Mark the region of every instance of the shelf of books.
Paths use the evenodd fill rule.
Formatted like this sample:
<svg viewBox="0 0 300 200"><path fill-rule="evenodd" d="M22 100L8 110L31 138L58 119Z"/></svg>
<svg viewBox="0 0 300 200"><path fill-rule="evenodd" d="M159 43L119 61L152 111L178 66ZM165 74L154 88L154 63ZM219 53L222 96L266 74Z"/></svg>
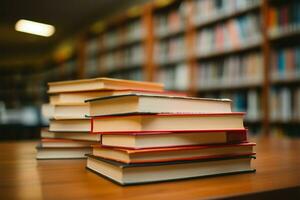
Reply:
<svg viewBox="0 0 300 200"><path fill-rule="evenodd" d="M195 58L197 61L197 78L196 85L199 96L205 97L222 98L228 98L233 100L233 110L238 111L247 112L245 120L245 124L251 133L255 134L262 131L262 123L263 115L261 99L264 75L264 69L262 49L262 38L261 15L260 10L261 2L257 0L234 0L230 1L222 0L217 1L201 0L194 0L195 13L192 19L196 33L195 42Z"/></svg>
<svg viewBox="0 0 300 200"><path fill-rule="evenodd" d="M269 11L268 15L269 25L268 33L270 41L271 53L270 61L271 66L270 73L271 88L269 101L270 107L270 123L274 134L280 134L278 135L286 134L292 136L299 135L300 119L300 98L300 89L299 85L300 79L300 45L299 41L300 31L300 2L296 1L289 1L288 3L284 1L274 0L269 2Z"/></svg>
<svg viewBox="0 0 300 200"><path fill-rule="evenodd" d="M185 12L186 1L169 1L169 4L165 4L164 6L159 6L160 1L156 1L154 8L153 14L154 20L154 35L155 39L154 48L154 60L156 68L155 80L159 82L163 82L167 89L171 90L184 91L188 90L189 86L189 68L187 64L187 60L186 25L186 10Z"/></svg>
<svg viewBox="0 0 300 200"><path fill-rule="evenodd" d="M300 68L300 44L298 39L300 35L300 5L299 1L266 0L155 0L122 12L116 17L101 21L102 27L97 33L90 30L84 32L81 46L77 50L71 58L47 67L40 71L28 76L28 86L22 85L23 80L21 74L7 77L7 81L0 86L2 93L2 99L12 95L16 96L20 88L28 92L28 99L33 98L38 102L45 101L45 82L63 80L81 78L106 77L163 82L168 90L185 91L203 97L232 98L234 111L247 111L245 124L253 134L267 131L269 127L277 133L285 133L289 135L295 135L300 123L299 96ZM2 88L9 83L13 79L16 90L13 94ZM10 104L19 104L11 100Z"/></svg>
<svg viewBox="0 0 300 200"><path fill-rule="evenodd" d="M141 14L143 9L142 6L139 10L139 14L131 15L129 14L115 17L109 20L99 34L95 34L91 37L87 37L84 50L85 57L84 64L85 68L83 77L87 78L103 76L135 80L143 80L143 68L145 64L145 42L146 32L145 23L142 15Z"/></svg>

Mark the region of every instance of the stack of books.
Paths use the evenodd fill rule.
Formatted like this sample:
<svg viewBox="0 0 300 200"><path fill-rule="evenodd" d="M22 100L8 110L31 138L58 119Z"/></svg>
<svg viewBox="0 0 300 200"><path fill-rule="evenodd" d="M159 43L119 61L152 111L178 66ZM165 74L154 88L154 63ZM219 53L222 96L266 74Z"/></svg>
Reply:
<svg viewBox="0 0 300 200"><path fill-rule="evenodd" d="M88 100L91 120L91 134L100 134L102 139L100 144L93 145L93 153L88 155L87 164L88 169L109 179L121 185L135 184L182 179L216 175L230 174L256 171L251 166L251 160L255 154L253 150L255 144L247 142L247 131L244 127L243 122L244 113L236 113L231 111L231 101L226 99L207 99L161 95L133 94L107 96Z"/></svg>
<svg viewBox="0 0 300 200"><path fill-rule="evenodd" d="M86 116L90 114L89 105L85 103L85 100L93 98L117 95L142 94L153 94L160 95L163 88L162 84L114 79L102 78L97 78L95 79L90 79L70 81L52 82L48 84L49 86L50 101L48 106L44 107L44 110L50 119L49 129L43 129L41 132L41 141L37 147L37 159L56 159L79 158L86 158L85 154L91 153L92 150L91 145L100 143L101 136L97 134L89 134L91 128L90 119Z"/></svg>

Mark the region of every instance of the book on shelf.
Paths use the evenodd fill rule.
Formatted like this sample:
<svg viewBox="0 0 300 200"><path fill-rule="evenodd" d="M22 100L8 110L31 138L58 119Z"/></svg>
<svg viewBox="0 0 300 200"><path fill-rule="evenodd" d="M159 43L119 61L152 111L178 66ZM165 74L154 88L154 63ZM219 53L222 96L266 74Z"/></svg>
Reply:
<svg viewBox="0 0 300 200"><path fill-rule="evenodd" d="M72 140L91 141L100 142L101 138L101 135L97 134L90 134L87 132L51 132L47 129L42 129L41 132L41 138L52 139L65 139Z"/></svg>
<svg viewBox="0 0 300 200"><path fill-rule="evenodd" d="M254 52L236 56L229 56L223 59L215 61L208 61L199 63L198 68L198 88L204 90L215 89L230 88L236 86L240 87L245 86L245 87L249 86L258 85L262 84L263 76L263 65L262 54L259 52Z"/></svg>
<svg viewBox="0 0 300 200"><path fill-rule="evenodd" d="M119 184L124 185L147 183L154 182L175 180L207 176L216 175L220 175L256 171L251 168L250 164L252 157L250 156L236 156L213 159L204 159L184 161L163 162L157 163L136 163L128 164L111 160L98 157L92 155L88 155L87 164L87 168L102 176L103 176Z"/></svg>
<svg viewBox="0 0 300 200"><path fill-rule="evenodd" d="M291 81L299 79L300 75L300 47L298 46L291 46L293 47L278 48L272 52L271 57L271 77L273 81Z"/></svg>
<svg viewBox="0 0 300 200"><path fill-rule="evenodd" d="M261 42L261 37L260 16L256 14L249 14L242 16L235 19L231 19L227 21L216 24L218 25L206 27L197 32L196 39L196 46L197 56L203 57L224 52L241 48L251 47Z"/></svg>
<svg viewBox="0 0 300 200"><path fill-rule="evenodd" d="M54 93L67 92L85 91L104 90L128 89L146 90L150 90L161 91L163 90L163 85L158 83L147 82L135 81L117 79L105 78L95 78L93 79L86 79L67 81L52 82L48 83L49 87L48 93L50 94Z"/></svg>
<svg viewBox="0 0 300 200"><path fill-rule="evenodd" d="M171 147L162 147L146 149L129 149L117 147L109 147L98 145L93 145L93 151L92 155L103 158L118 161L124 163L138 163L161 162L166 162L182 160L192 160L208 158L221 158L225 156L240 155L255 155L253 148L256 145L253 143L245 143L232 144L212 145L199 145L193 146Z"/></svg>
<svg viewBox="0 0 300 200"><path fill-rule="evenodd" d="M104 134L107 132L153 132L157 131L168 132L191 131L204 130L233 130L231 129L239 130L244 128L243 121L244 113L210 113L208 114L156 114L138 115L134 114L130 115L110 116L93 117L91 120L92 125L91 132Z"/></svg>
<svg viewBox="0 0 300 200"><path fill-rule="evenodd" d="M251 121L257 121L261 119L261 113L262 115L261 108L261 99L259 95L260 91L256 89L247 89L249 90L239 91L233 91L219 92L215 93L213 92L209 92L204 95L204 97L209 98L227 98L232 100L232 110L235 112L244 112L246 113L245 118L248 122Z"/></svg>
<svg viewBox="0 0 300 200"><path fill-rule="evenodd" d="M185 47L185 39L183 36L179 36L179 37L170 38L169 40L160 41L155 43L154 51L155 57L155 62L158 64L163 65L168 64L173 62L177 62L183 60L186 56L186 51L184 51Z"/></svg>
<svg viewBox="0 0 300 200"><path fill-rule="evenodd" d="M180 63L178 64L174 64L174 66L166 67L162 67L158 69L157 81L163 83L164 83L166 89L181 91L185 91L189 89L190 81L190 69L188 65L184 63Z"/></svg>
<svg viewBox="0 0 300 200"><path fill-rule="evenodd" d="M90 116L109 115L119 114L138 113L231 113L231 101L228 99L217 99L199 98L189 97L167 96L156 95L138 94L128 94L126 95L120 95L104 97L97 98L88 100L90 112Z"/></svg>
<svg viewBox="0 0 300 200"><path fill-rule="evenodd" d="M153 148L166 147L184 146L197 145L220 144L229 143L238 143L247 141L246 129L236 130L211 130L213 129L204 131L200 130L179 132L146 132L136 133L132 132L118 133L106 133L102 135L102 139L101 143L103 146L118 147L133 149Z"/></svg>
<svg viewBox="0 0 300 200"><path fill-rule="evenodd" d="M271 89L270 100L270 104L271 120L276 121L283 122L287 122L293 120L300 120L298 119L293 117L298 114L294 114L300 111L298 109L299 107L299 102L297 102L299 94L298 89L294 90L293 92L291 88L286 87L282 87L278 88L274 87Z"/></svg>
<svg viewBox="0 0 300 200"><path fill-rule="evenodd" d="M288 32L293 33L294 31L298 31L299 33L300 27L300 16L299 11L300 7L300 3L296 1L290 1L289 3L273 5L270 6L268 14L268 21L270 36L273 37L280 36L281 34L290 33Z"/></svg>
<svg viewBox="0 0 300 200"><path fill-rule="evenodd" d="M139 66L143 65L144 61L144 46L141 44L135 44L125 48L117 49L116 50L107 52L100 55L100 66L106 67L104 68L106 69L102 69L102 71L107 72L105 73L115 71L119 69L130 69Z"/></svg>
<svg viewBox="0 0 300 200"><path fill-rule="evenodd" d="M206 23L213 22L228 16L233 15L236 13L252 9L257 7L258 8L260 4L260 0L229 0L231 1L225 0L196 0L194 1L193 1L195 12L195 14L193 18L193 23L196 25L201 25Z"/></svg>
<svg viewBox="0 0 300 200"><path fill-rule="evenodd" d="M173 33L177 33L183 30L185 24L184 23L184 13L181 11L183 11L180 7L161 13L157 14L154 19L155 29L155 36L159 38L162 37L164 37L168 35Z"/></svg>

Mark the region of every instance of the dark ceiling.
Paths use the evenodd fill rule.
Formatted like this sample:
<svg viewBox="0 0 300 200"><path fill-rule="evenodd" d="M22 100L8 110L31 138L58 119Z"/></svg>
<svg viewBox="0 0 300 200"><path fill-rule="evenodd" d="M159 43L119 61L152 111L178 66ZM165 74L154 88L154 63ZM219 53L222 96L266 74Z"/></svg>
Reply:
<svg viewBox="0 0 300 200"><path fill-rule="evenodd" d="M0 7L0 59L11 57L20 57L30 55L39 55L48 51L54 47L61 40L79 32L93 22L104 17L116 12L117 10L125 8L139 1L115 0L1 0ZM55 26L56 30L55 34L49 38L42 37L14 31L14 24L20 19L26 19L50 24Z"/></svg>

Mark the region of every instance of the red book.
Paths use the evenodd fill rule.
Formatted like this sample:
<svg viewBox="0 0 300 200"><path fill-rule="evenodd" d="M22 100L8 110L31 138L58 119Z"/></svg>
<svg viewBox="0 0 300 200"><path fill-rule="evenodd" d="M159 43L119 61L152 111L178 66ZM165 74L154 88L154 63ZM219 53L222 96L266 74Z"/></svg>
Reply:
<svg viewBox="0 0 300 200"><path fill-rule="evenodd" d="M238 144L210 145L193 146L177 147L162 148L142 149L134 150L122 148L106 147L98 145L93 145L93 156L109 159L125 163L138 163L161 162L166 162L184 160L193 160L206 159L219 158L241 156L246 156L255 155L253 148L255 145L255 143L240 143Z"/></svg>

